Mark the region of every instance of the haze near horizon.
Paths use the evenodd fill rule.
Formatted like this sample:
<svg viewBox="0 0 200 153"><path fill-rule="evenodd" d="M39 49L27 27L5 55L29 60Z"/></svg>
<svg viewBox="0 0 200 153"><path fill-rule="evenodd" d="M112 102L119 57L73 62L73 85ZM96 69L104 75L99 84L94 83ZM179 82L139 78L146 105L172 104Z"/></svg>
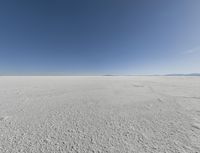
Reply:
<svg viewBox="0 0 200 153"><path fill-rule="evenodd" d="M114 74L121 75L144 74L160 74L183 73L196 73L200 72L200 21L199 17L200 13L200 1L196 0L170 0L166 1L154 0L149 1L145 0L129 0L121 1L111 0L107 1L103 0L99 1L85 0L86 1L76 0L69 0L65 1L61 0L54 0L42 1L36 0L32 1L18 0L0 1L0 75L95 75Z"/></svg>

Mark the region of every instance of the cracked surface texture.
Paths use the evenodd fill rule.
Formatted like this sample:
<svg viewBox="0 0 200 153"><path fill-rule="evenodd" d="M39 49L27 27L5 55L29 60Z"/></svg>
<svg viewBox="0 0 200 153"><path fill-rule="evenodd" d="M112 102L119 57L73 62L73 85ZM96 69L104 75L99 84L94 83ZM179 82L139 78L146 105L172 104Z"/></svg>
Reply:
<svg viewBox="0 0 200 153"><path fill-rule="evenodd" d="M28 76L14 77L0 76L0 152L3 153L200 153L200 77L174 77L152 76L97 76L71 77L46 76L42 77L36 76Z"/></svg>

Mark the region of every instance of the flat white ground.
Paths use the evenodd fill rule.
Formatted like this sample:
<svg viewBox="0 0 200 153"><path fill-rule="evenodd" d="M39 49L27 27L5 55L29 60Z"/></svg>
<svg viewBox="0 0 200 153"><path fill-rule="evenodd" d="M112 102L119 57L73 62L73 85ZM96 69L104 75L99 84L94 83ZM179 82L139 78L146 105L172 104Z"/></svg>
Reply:
<svg viewBox="0 0 200 153"><path fill-rule="evenodd" d="M200 153L200 77L155 77L151 76L145 77L120 76L78 77L12 77L0 76L0 153L16 153L20 152L27 153L58 153L62 152L85 153L141 153L145 152L150 153Z"/></svg>

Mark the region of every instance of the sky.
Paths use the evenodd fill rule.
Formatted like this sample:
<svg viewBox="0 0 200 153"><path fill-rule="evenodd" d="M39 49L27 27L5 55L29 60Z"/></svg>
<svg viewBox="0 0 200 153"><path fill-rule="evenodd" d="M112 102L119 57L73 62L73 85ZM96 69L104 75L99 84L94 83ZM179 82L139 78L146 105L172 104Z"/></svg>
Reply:
<svg viewBox="0 0 200 153"><path fill-rule="evenodd" d="M183 73L200 73L200 0L2 0L0 3L0 75L96 75L115 74L119 75L160 74Z"/></svg>

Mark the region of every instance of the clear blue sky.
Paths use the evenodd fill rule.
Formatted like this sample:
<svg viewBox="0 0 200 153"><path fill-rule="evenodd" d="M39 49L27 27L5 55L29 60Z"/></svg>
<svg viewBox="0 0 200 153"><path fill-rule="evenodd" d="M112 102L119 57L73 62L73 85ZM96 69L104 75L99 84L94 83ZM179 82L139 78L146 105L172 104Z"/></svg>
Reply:
<svg viewBox="0 0 200 153"><path fill-rule="evenodd" d="M64 74L145 74L185 73L200 72L200 0L2 0L0 3L0 74L6 75L11 74L19 75L46 74L55 75Z"/></svg>

